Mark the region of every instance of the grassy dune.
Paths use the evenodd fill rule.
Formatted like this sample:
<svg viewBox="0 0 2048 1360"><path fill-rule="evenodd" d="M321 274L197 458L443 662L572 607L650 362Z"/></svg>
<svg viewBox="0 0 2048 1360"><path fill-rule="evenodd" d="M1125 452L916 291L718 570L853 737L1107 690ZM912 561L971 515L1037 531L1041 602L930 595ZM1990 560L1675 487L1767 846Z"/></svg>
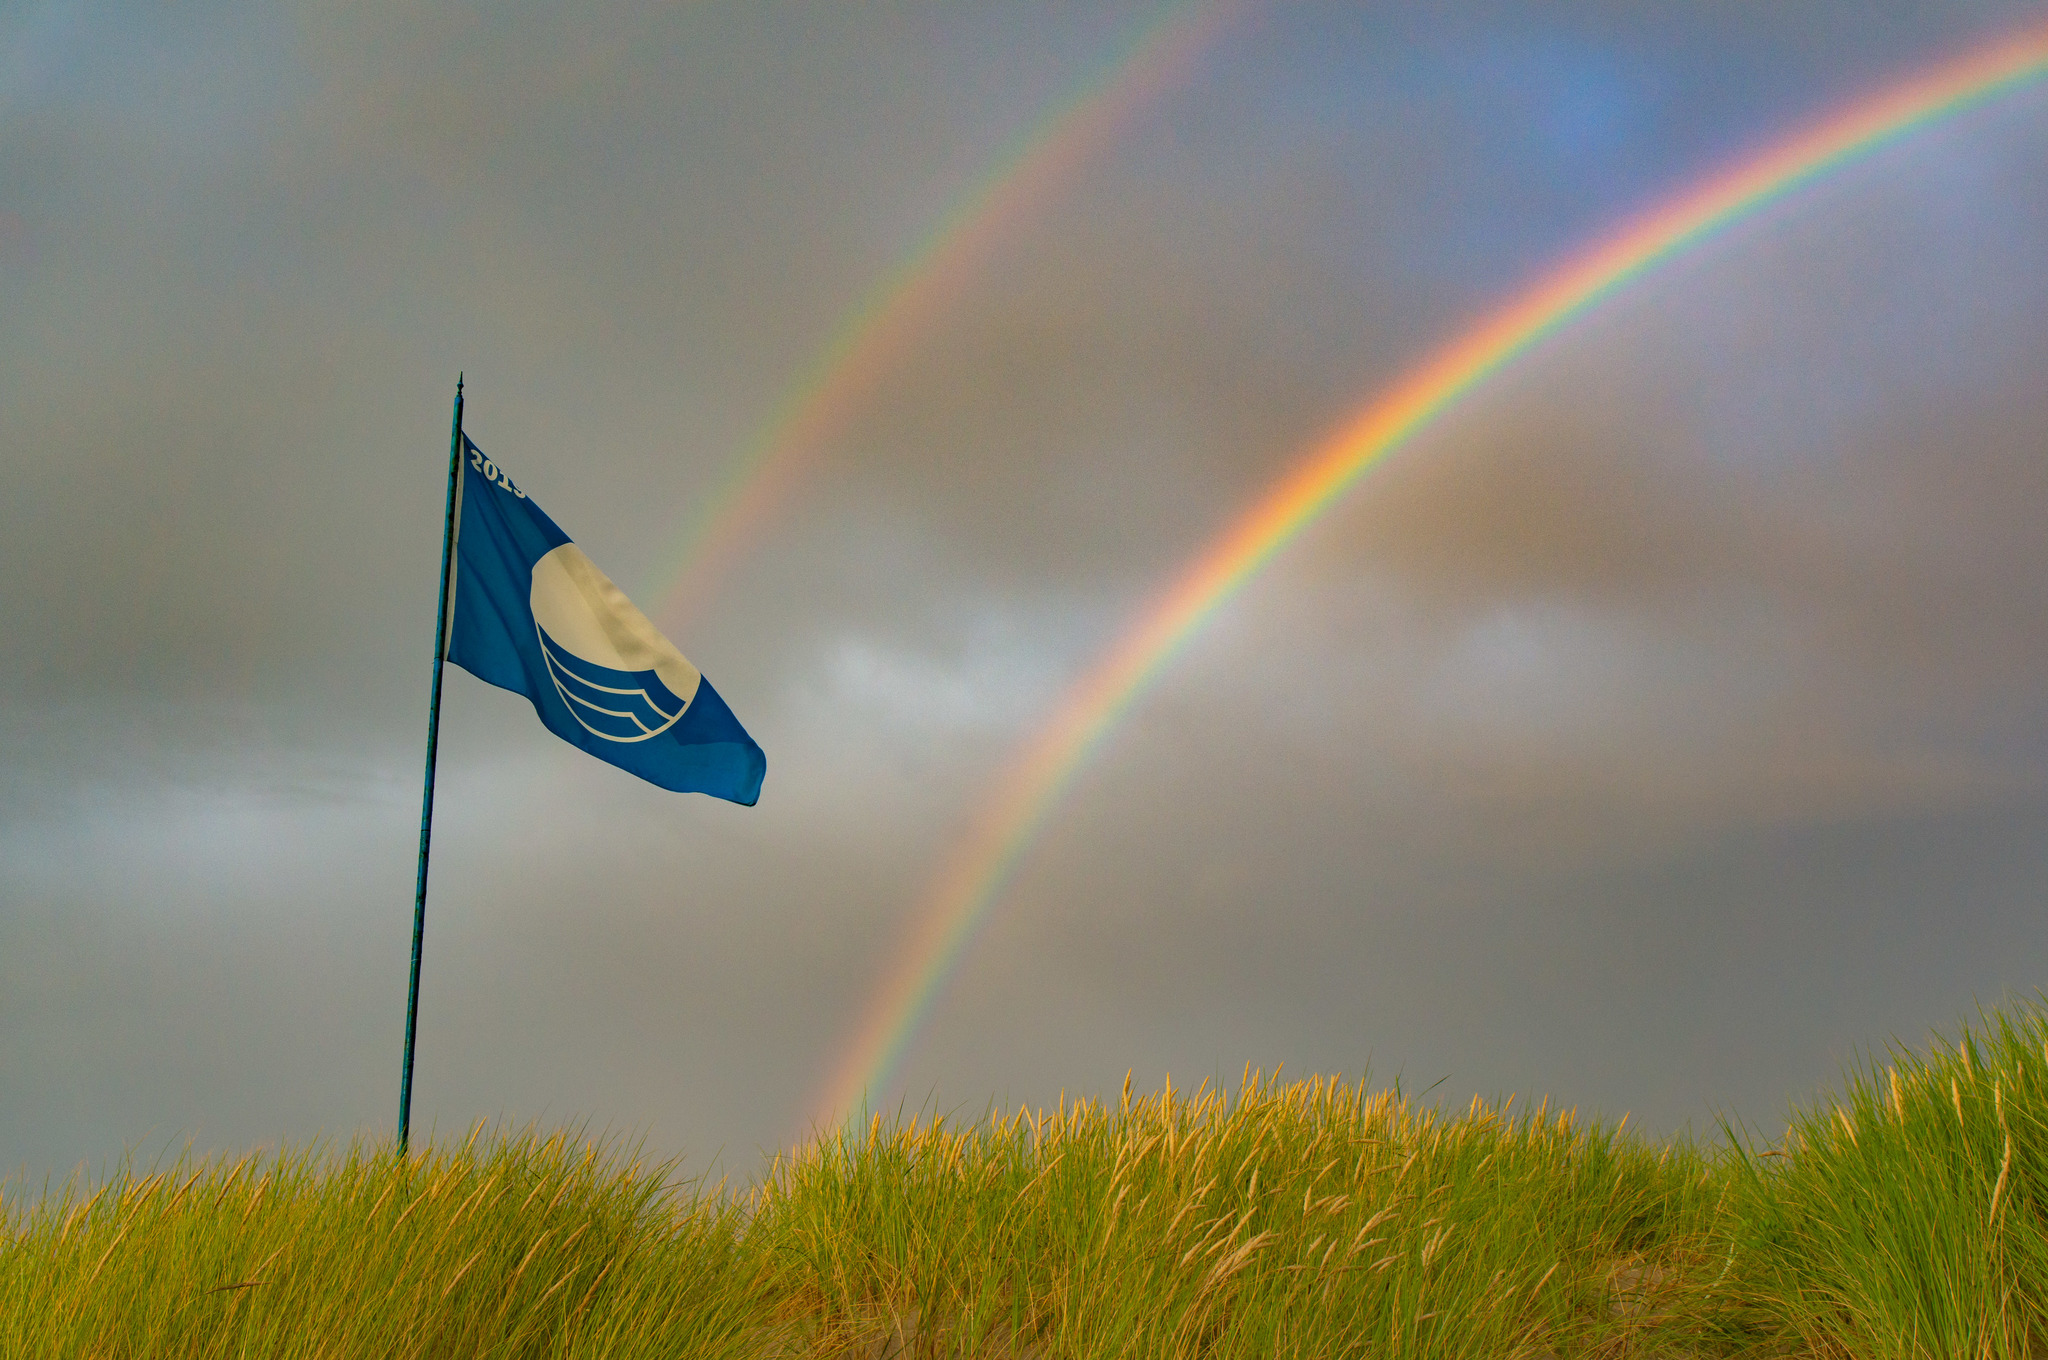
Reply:
<svg viewBox="0 0 2048 1360"><path fill-rule="evenodd" d="M1034 1356L1625 1356L2048 1357L2048 1012L1996 1011L1952 1040L1848 1071L1840 1091L1798 1111L1782 1147L1647 1141L1555 1111L1481 1105L1451 1115L1337 1082L1249 1081L1239 1093L1124 1097L966 1124L884 1122L784 1154L743 1194L682 1182L608 1144L532 1134L484 1135L401 1159L390 1148L315 1149L233 1161L189 1161L7 1206L0 1244L0 1356Z"/></svg>

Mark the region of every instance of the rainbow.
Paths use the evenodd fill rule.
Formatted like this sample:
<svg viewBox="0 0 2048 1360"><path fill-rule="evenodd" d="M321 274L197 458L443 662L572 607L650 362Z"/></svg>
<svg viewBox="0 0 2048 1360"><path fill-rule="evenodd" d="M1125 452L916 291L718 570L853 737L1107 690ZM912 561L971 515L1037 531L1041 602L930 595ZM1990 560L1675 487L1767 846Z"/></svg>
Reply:
<svg viewBox="0 0 2048 1360"><path fill-rule="evenodd" d="M1926 126L1997 98L2048 75L2048 27L1950 62L1832 116L1662 204L1561 266L1429 357L1298 461L1259 501L1220 534L1141 614L1137 622L1064 697L929 888L894 969L873 999L815 1108L816 1125L835 1128L864 1097L886 1083L971 938L1079 770L1140 696L1217 609L1387 453L1401 447L1490 375L1657 265L1799 188Z"/></svg>
<svg viewBox="0 0 2048 1360"><path fill-rule="evenodd" d="M937 314L962 292L1001 239L1004 229L1045 198L1138 110L1185 77L1237 9L1236 0L1171 0L1089 82L1045 113L958 199L924 238L848 312L823 349L784 394L712 495L688 524L658 590L656 614L672 625L691 613L793 488L811 455L856 411L858 404Z"/></svg>

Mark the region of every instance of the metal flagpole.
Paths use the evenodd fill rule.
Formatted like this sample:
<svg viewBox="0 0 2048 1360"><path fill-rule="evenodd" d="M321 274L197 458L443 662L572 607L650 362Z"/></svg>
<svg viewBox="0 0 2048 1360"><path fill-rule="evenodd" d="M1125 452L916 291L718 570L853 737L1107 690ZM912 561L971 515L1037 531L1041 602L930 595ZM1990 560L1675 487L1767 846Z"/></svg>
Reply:
<svg viewBox="0 0 2048 1360"><path fill-rule="evenodd" d="M463 380L459 374L453 410L449 471L440 577L436 648L434 657L425 766L403 1062L398 1121L398 1147L402 1156L409 1148L409 1124L431 828L442 683L449 622L448 616L462 438Z"/></svg>

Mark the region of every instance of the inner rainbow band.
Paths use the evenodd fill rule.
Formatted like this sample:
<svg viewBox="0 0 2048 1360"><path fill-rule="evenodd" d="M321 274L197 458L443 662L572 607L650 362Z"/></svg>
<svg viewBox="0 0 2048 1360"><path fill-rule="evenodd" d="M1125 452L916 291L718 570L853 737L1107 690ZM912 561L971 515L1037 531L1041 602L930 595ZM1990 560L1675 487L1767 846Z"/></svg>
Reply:
<svg viewBox="0 0 2048 1360"><path fill-rule="evenodd" d="M886 1085L969 941L1077 773L1136 700L1218 608L1382 457L1403 445L1491 374L1652 268L1790 193L1911 133L2017 90L2048 75L2048 27L2042 27L1947 63L1834 115L1648 212L1551 273L1436 353L1301 458L1291 471L1204 550L1065 696L932 883L904 947L816 1103L814 1123L836 1128L867 1095Z"/></svg>

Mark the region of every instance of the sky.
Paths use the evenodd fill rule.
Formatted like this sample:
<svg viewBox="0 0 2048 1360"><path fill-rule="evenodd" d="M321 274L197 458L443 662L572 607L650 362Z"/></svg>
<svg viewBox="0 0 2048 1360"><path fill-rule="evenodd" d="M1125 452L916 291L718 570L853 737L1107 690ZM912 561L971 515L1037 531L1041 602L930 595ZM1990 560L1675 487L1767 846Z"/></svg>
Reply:
<svg viewBox="0 0 2048 1360"><path fill-rule="evenodd" d="M113 5L25 0L0 10L0 1163L26 1179L171 1153L390 1136L395 1125L450 400L466 374L466 430L701 666L769 755L758 807L662 792L553 739L522 700L451 669L445 694L413 1115L416 1140L491 1119L612 1133L740 1182L816 1127L818 1102L942 866L1068 690L1233 517L1401 374L1551 268L1671 194L1939 61L2048 20L2039 3L1193 5ZM2048 119L2040 83L1888 146L1689 249L1520 357L1366 477L1218 613L1100 744L1023 858L873 1105L959 1117L1071 1096L1237 1082L1244 1066L1393 1083L1454 1106L1518 1092L1662 1134L1777 1129L1852 1063L2048 984ZM1044 129L1175 23L1202 34L1000 204L794 463L787 487L687 608L675 586L698 520L849 322Z"/></svg>

